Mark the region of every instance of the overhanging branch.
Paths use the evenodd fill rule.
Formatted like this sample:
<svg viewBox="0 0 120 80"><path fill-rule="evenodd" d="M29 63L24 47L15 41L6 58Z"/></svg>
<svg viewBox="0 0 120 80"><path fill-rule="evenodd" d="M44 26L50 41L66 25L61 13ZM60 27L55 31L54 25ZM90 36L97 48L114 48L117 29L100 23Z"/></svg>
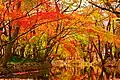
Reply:
<svg viewBox="0 0 120 80"><path fill-rule="evenodd" d="M39 24L33 24L31 29L31 28L25 32L19 35L15 38L12 40L11 41L4 44L1 44L0 46L4 46L13 42L16 40L20 37L30 32L30 31L34 30L39 27L39 26L47 23L58 21L63 19L57 19L57 20L47 21L47 22L44 22ZM64 18L63 18L64 19Z"/></svg>
<svg viewBox="0 0 120 80"><path fill-rule="evenodd" d="M101 9L104 10L114 13L115 15L120 14L120 12L119 12L112 10L108 9L104 7L102 7L92 2L88 1L88 2L96 7Z"/></svg>

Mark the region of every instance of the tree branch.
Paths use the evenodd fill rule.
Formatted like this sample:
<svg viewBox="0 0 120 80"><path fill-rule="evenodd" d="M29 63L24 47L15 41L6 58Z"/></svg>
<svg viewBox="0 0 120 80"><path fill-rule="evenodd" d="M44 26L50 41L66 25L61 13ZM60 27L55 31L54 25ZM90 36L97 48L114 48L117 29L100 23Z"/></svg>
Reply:
<svg viewBox="0 0 120 80"><path fill-rule="evenodd" d="M119 12L112 10L108 9L104 7L102 7L97 5L92 2L88 1L88 2L96 7L101 9L104 10L111 12L117 15L118 14L120 14L120 12Z"/></svg>
<svg viewBox="0 0 120 80"><path fill-rule="evenodd" d="M40 24L36 24L32 25L32 28L31 28L25 32L21 34L9 42L5 43L6 44L1 44L0 46L4 46L13 42L19 38L20 37L26 34L31 31L36 29L37 27L41 27L39 26L47 23L54 22L62 19L56 19L58 20L54 20L41 23Z"/></svg>

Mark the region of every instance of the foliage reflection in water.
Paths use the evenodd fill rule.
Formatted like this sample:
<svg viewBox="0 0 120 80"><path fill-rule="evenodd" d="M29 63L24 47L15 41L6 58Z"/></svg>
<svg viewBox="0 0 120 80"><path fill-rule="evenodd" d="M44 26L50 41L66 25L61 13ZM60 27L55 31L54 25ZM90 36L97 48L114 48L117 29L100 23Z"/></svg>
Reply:
<svg viewBox="0 0 120 80"><path fill-rule="evenodd" d="M118 68L108 67L103 67L105 66L99 67L101 66L97 67L99 66L86 66L82 67L78 66L79 67L75 66L68 67L66 66L61 66L63 67L59 66L54 66L50 69L42 69L41 71L37 70L39 71L34 71L24 72L26 73L22 72L17 74L16 73L14 74L10 74L2 77L2 75L0 78L4 79L3 78L7 79L7 78L11 80L35 80L33 79L37 80L35 79L40 80L120 80L120 72Z"/></svg>
<svg viewBox="0 0 120 80"><path fill-rule="evenodd" d="M53 69L52 74L53 72L53 76L50 78L53 80L119 80L120 78L120 73L119 72L115 72L111 71L107 68L103 67L96 67L98 66L94 67L91 66L87 67L87 66L83 68L83 69L79 67L70 67L68 68L64 67L60 68L58 67Z"/></svg>

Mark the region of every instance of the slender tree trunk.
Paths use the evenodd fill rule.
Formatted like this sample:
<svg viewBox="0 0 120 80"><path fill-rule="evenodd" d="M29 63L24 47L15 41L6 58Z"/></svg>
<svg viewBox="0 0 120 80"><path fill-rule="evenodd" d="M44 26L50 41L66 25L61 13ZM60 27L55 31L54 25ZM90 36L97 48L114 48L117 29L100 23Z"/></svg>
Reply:
<svg viewBox="0 0 120 80"><path fill-rule="evenodd" d="M5 53L2 58L0 62L0 66L5 67L7 66L7 63L12 56L12 47L15 41L12 42L8 44L7 44ZM15 39L18 35L19 30L19 26L18 28L17 26L13 34L11 41Z"/></svg>

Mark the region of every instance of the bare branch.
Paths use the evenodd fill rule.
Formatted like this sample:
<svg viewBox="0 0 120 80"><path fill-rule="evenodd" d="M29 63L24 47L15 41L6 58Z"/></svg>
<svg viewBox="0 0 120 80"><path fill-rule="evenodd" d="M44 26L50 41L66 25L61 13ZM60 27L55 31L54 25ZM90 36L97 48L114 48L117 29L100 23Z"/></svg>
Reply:
<svg viewBox="0 0 120 80"><path fill-rule="evenodd" d="M96 7L100 8L100 9L108 11L113 13L117 15L118 14L120 14L120 12L119 12L112 10L108 9L104 7L99 6L95 4L92 2L88 1L88 2Z"/></svg>
<svg viewBox="0 0 120 80"><path fill-rule="evenodd" d="M82 1L83 0L80 0L79 3L78 7L73 10L68 11L66 11L70 8L71 4L66 8L62 11L62 13L66 12L70 12L78 10L78 8L80 8ZM72 6L74 4L73 2Z"/></svg>

